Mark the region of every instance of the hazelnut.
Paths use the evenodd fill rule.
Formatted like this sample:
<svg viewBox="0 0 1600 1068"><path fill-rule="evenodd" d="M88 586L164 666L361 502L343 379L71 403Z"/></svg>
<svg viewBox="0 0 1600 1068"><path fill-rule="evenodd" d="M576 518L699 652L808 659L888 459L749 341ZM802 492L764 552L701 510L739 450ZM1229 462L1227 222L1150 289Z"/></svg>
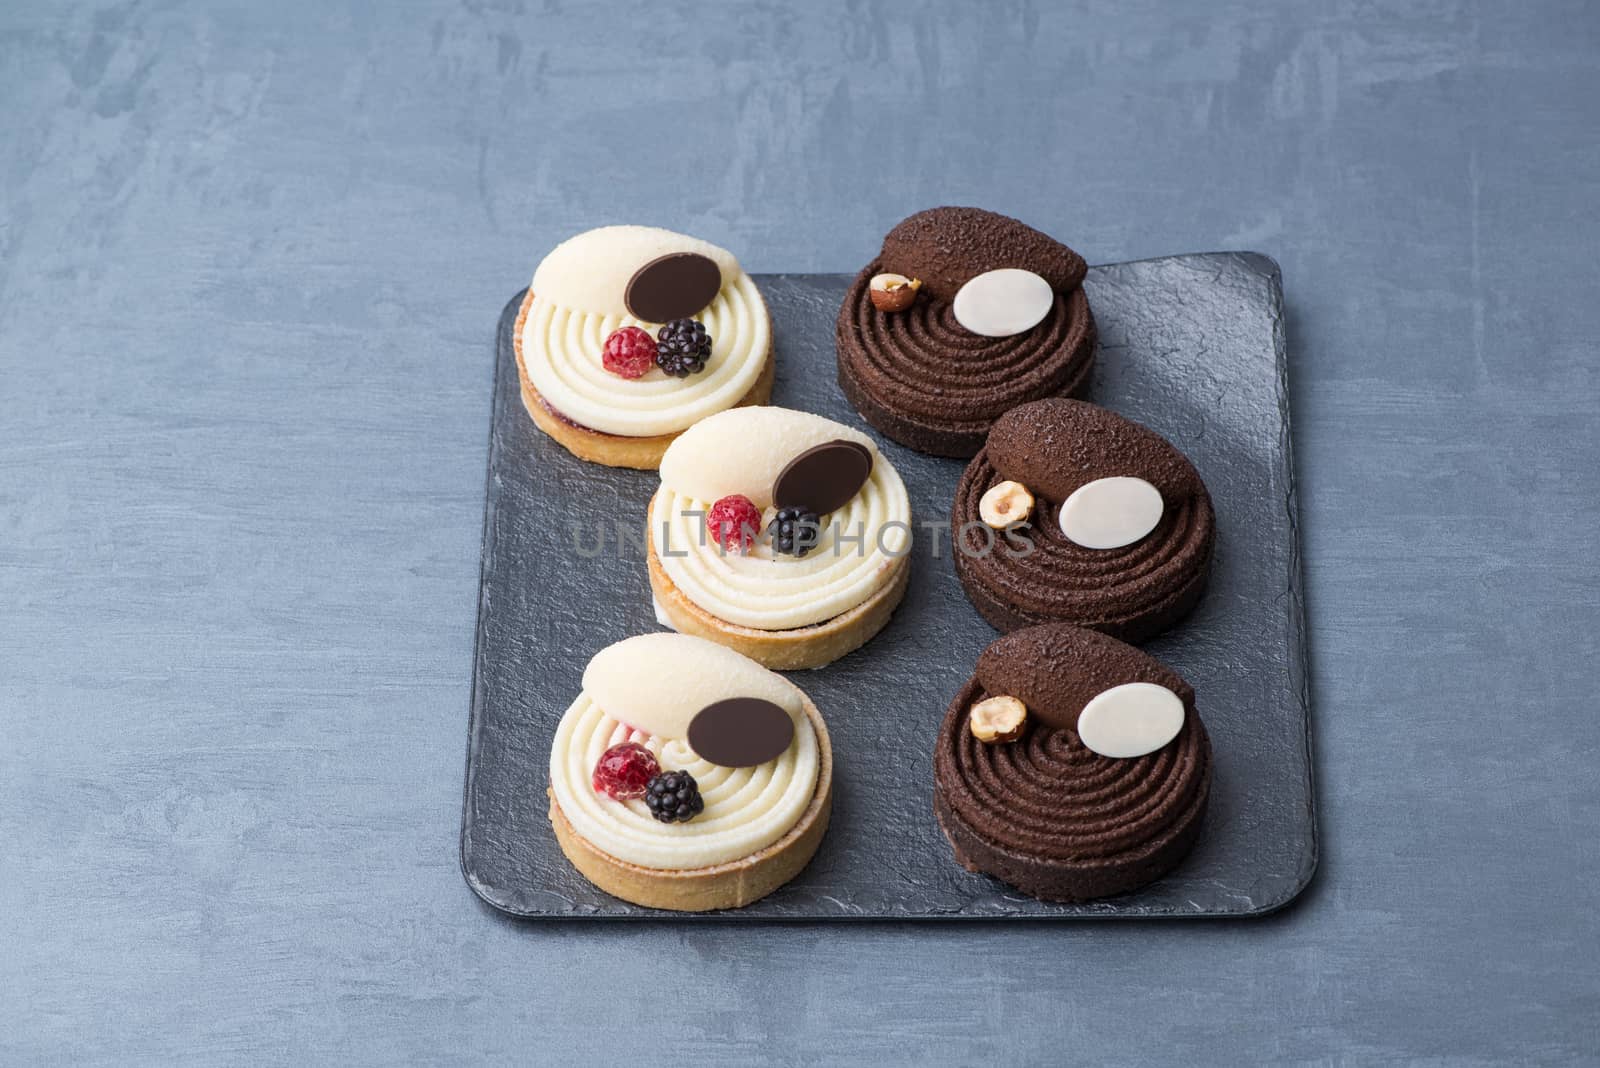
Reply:
<svg viewBox="0 0 1600 1068"><path fill-rule="evenodd" d="M892 273L880 273L872 277L869 282L869 296L874 307L881 311L890 313L904 311L911 307L922 284L921 280L910 279L903 275Z"/></svg>
<svg viewBox="0 0 1600 1068"><path fill-rule="evenodd" d="M979 504L979 516L985 524L993 528L1002 530L1027 520L1031 514L1035 500L1030 491L1019 482L1007 480L993 486L982 495Z"/></svg>
<svg viewBox="0 0 1600 1068"><path fill-rule="evenodd" d="M973 705L969 712L969 728L976 739L985 743L999 743L1016 741L1022 736L1026 723L1027 709L1019 699L1011 696L997 696L988 698Z"/></svg>

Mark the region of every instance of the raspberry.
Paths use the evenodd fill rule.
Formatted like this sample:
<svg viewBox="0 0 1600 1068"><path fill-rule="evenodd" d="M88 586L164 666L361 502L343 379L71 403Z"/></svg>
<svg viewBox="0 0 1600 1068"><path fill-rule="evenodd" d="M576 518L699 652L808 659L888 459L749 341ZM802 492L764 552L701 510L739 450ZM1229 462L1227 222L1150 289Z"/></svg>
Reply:
<svg viewBox="0 0 1600 1068"><path fill-rule="evenodd" d="M711 539L725 550L744 553L762 530L762 513L749 498L736 494L723 497L714 503L707 515L707 527Z"/></svg>
<svg viewBox="0 0 1600 1068"><path fill-rule="evenodd" d="M636 379L647 373L656 362L658 347L656 342L647 331L635 326L627 326L612 332L605 340L602 356L603 365L607 371L626 379Z"/></svg>
<svg viewBox="0 0 1600 1068"><path fill-rule="evenodd" d="M616 745L606 750L597 761L592 776L592 786L596 792L620 800L644 796L648 783L659 774L659 763L653 754L640 743L628 742Z"/></svg>

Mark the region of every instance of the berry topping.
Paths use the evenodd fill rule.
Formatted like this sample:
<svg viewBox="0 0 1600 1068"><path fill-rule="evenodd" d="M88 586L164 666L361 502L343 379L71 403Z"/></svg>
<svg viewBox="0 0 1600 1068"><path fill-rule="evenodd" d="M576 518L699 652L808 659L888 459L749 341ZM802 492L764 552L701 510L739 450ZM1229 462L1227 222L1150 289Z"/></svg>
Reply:
<svg viewBox="0 0 1600 1068"><path fill-rule="evenodd" d="M736 494L723 497L716 501L708 512L706 521L709 535L713 541L727 551L744 553L762 530L762 513L749 498Z"/></svg>
<svg viewBox="0 0 1600 1068"><path fill-rule="evenodd" d="M816 547L821 535L820 517L813 511L802 506L794 506L779 509L768 527L774 551L801 557Z"/></svg>
<svg viewBox="0 0 1600 1068"><path fill-rule="evenodd" d="M626 326L612 332L605 340L602 355L603 366L609 372L625 379L636 379L646 374L658 359L657 342L643 329L636 326Z"/></svg>
<svg viewBox="0 0 1600 1068"><path fill-rule="evenodd" d="M673 771L656 775L649 781L644 794L645 803L654 818L665 823L688 821L703 810L704 804L694 777L686 771Z"/></svg>
<svg viewBox="0 0 1600 1068"><path fill-rule="evenodd" d="M644 746L638 743L630 742L613 746L605 751L596 763L592 776L592 786L596 792L620 800L644 796L648 785L659 775L659 764L655 756Z"/></svg>
<svg viewBox="0 0 1600 1068"><path fill-rule="evenodd" d="M656 362L669 375L681 378L703 371L712 350L712 340L702 322L684 317L665 324L657 331L657 345Z"/></svg>

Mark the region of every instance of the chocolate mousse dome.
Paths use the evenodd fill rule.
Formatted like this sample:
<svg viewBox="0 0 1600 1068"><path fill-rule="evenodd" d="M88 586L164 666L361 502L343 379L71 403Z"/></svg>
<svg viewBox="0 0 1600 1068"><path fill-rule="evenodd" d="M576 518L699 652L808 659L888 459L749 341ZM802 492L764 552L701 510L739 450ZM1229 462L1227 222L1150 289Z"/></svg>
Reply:
<svg viewBox="0 0 1600 1068"><path fill-rule="evenodd" d="M1194 691L1176 672L1138 649L1096 633L1052 623L997 639L980 658L977 671L955 696L939 729L934 756L935 815L960 864L970 871L986 873L1042 900L1076 902L1128 892L1163 876L1190 851L1201 830L1213 775L1211 742L1196 709ZM1167 744L1135 758L1109 757L1091 750L1070 724L1099 691L1129 683L1162 686L1182 705L1182 724ZM974 705L1001 695L1021 698L1028 707L1027 728L1017 740L997 743L981 741L969 723ZM1019 685L1027 696L1008 692Z"/></svg>
<svg viewBox="0 0 1600 1068"><path fill-rule="evenodd" d="M835 324L840 387L868 422L900 444L936 455L967 457L979 451L994 420L1014 406L1046 396L1080 396L1087 390L1097 348L1095 324L1082 283L1087 269L1082 257L1056 239L1007 216L971 207L939 207L912 215L888 232L879 254L854 278ZM1041 320L1022 332L999 337L980 334L964 327L955 314L955 296L973 278L1006 268L1032 272L1047 283L1053 296ZM897 311L880 310L871 297L871 279L880 274L900 275L923 283L910 307Z"/></svg>
<svg viewBox="0 0 1600 1068"><path fill-rule="evenodd" d="M1100 406L1064 398L1050 398L1014 408L995 423L984 449L970 462L957 486L951 512L956 573L973 605L994 627L1005 632L1046 622L1064 622L1097 630L1125 641L1141 641L1173 626L1197 606L1208 579L1217 535L1212 501L1198 472L1182 452L1156 432ZM1060 511L1075 491L1099 479L1141 479L1161 495L1161 517L1145 536L1117 548L1091 548L1072 542L1060 528ZM992 532L984 531L980 505L987 490L1009 480L1027 487L1035 501L1026 528L1019 530L1033 550L1024 554L993 548Z"/></svg>
<svg viewBox="0 0 1600 1068"><path fill-rule="evenodd" d="M1014 218L971 207L940 207L916 213L895 226L885 237L879 257L883 270L921 279L926 294L950 302L962 286L980 273L1005 268L1021 268L1041 275L1059 293L1069 292L1081 284L1088 269L1083 257L1064 244Z"/></svg>

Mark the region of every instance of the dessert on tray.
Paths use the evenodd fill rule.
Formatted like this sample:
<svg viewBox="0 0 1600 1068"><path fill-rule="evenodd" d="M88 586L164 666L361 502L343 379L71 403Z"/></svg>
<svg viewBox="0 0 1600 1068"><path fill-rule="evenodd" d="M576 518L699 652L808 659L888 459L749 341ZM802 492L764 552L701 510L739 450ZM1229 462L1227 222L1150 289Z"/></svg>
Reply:
<svg viewBox="0 0 1600 1068"><path fill-rule="evenodd" d="M983 450L970 462L957 487L952 509L956 572L969 598L990 624L1003 631L1057 620L1095 629L1126 641L1140 641L1169 627L1193 609L1205 588L1215 540L1214 514L1207 489L1191 462L1162 436L1105 408L1065 398L1052 398L1019 406L998 419Z"/></svg>
<svg viewBox="0 0 1600 1068"><path fill-rule="evenodd" d="M702 420L671 444L660 464L661 485L649 506L648 570L658 619L664 625L726 645L768 667L784 669L819 667L859 647L885 625L905 590L910 567L911 515L908 494L896 470L865 434L820 416L774 406L731 409Z"/></svg>
<svg viewBox="0 0 1600 1068"><path fill-rule="evenodd" d="M867 421L891 438L914 449L938 455L968 457L979 451L994 420L1017 404L1054 395L1081 395L1087 388L1096 350L1096 328L1082 284L1087 268L1082 257L1062 243L1007 216L975 208L940 207L910 216L888 232L878 256L857 275L844 300L836 325L838 380L845 394Z"/></svg>
<svg viewBox="0 0 1600 1068"><path fill-rule="evenodd" d="M793 878L815 854L829 821L833 761L827 729L818 710L798 686L730 650L692 636L658 633L632 637L601 650L588 662L581 692L559 722L550 754L549 817L562 851L578 871L603 891L635 904L681 912L741 907L765 896Z"/></svg>
<svg viewBox="0 0 1600 1068"><path fill-rule="evenodd" d="M581 233L554 248L538 266L515 323L514 344L524 404L538 427L580 458L613 466L653 469L674 437L703 417L738 405L765 404L770 397L774 375L769 315L761 293L730 252L697 239L654 227L609 226Z"/></svg>
<svg viewBox="0 0 1600 1068"><path fill-rule="evenodd" d="M963 868L989 874L1040 900L1075 902L1127 892L1162 877L1188 853L1197 837L1207 805L1212 774L1212 750L1189 685L1168 667L1141 651L1102 634L1062 624L1046 624L999 637L980 655L975 674L954 698L939 729L934 757L935 815Z"/></svg>

